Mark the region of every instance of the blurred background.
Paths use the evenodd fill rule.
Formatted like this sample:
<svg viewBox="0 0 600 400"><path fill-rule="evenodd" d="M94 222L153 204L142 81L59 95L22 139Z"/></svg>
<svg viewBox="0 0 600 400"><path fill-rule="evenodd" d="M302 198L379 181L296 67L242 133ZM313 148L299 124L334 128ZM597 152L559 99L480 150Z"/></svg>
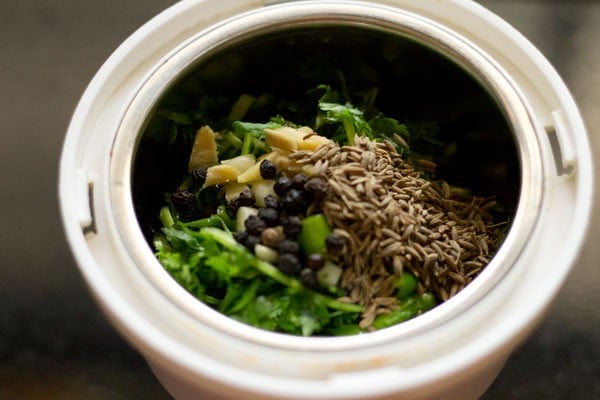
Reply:
<svg viewBox="0 0 600 400"><path fill-rule="evenodd" d="M65 241L59 216L56 190L59 157L64 136L71 115L86 86L102 63L122 41L151 17L175 2L167 0L62 0L58 1L26 0L13 1L3 0L0 4L0 177L0 399L169 399L168 395L159 385L144 361L111 327L97 309L80 275ZM599 216L596 212L592 229L578 263L545 320L532 336L516 351L483 399L600 399L600 275L598 267L600 250L595 242L600 233ZM573 92L587 124L594 153L600 153L600 1L487 0L480 2L511 23L535 44L555 66Z"/></svg>

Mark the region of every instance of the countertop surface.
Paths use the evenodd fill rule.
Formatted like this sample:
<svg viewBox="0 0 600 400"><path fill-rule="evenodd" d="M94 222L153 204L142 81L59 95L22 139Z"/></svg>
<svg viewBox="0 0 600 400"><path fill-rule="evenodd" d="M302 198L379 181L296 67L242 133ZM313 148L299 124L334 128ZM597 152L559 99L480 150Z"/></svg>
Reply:
<svg viewBox="0 0 600 400"><path fill-rule="evenodd" d="M86 86L102 63L124 39L150 18L175 2L166 0L67 0L55 1L22 0L0 2L0 104L2 141L0 145L0 305L0 399L169 399L168 395L156 380L142 357L120 337L100 312L86 287L66 243L58 212L57 177L61 146L70 117ZM591 230L577 264L544 321L528 340L515 351L498 378L485 395L484 399L600 399L600 277L599 214L595 210ZM600 153L600 1L487 0L481 2L511 23L535 44L554 65L572 91L586 122L594 154Z"/></svg>

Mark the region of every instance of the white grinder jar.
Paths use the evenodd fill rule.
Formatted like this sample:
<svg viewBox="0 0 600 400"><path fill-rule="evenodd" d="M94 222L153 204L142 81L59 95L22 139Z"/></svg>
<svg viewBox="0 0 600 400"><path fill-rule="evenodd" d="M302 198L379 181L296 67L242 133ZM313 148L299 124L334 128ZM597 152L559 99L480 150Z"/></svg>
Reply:
<svg viewBox="0 0 600 400"><path fill-rule="evenodd" d="M434 1L394 0L365 2L343 1L310 1L276 2L249 0L193 0L181 2L154 18L129 38L105 63L86 91L74 115L66 137L61 163L59 194L66 233L81 270L97 300L118 330L142 353L163 385L177 399L215 398L332 399L401 398L478 398L493 381L510 353L536 327L573 265L588 225L592 194L592 164L585 129L574 101L555 71L533 46L503 21L472 1ZM519 165L518 197L513 222L504 243L482 274L449 301L404 324L360 336L307 338L267 332L236 322L197 301L175 282L159 264L143 234L133 202L132 184L142 132L161 98L184 76L212 58L268 38L285 38L307 31L315 37L328 30L409 40L457 66L485 89L509 125Z"/></svg>

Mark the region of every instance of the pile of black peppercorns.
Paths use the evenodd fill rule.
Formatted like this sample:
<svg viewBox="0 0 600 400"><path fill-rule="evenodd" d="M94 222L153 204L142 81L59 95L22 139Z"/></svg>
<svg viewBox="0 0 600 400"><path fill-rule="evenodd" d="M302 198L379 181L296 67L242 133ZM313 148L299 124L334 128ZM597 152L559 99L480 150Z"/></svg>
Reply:
<svg viewBox="0 0 600 400"><path fill-rule="evenodd" d="M244 223L245 230L233 233L235 239L254 253L256 245L260 244L277 252L277 267L285 274L298 277L304 285L310 288L316 288L318 284L316 273L324 267L325 259L321 253L302 255L297 239L302 229L302 219L310 213L320 212L320 205L327 194L329 188L326 179L319 177L309 177L301 172L290 177L279 173L274 163L269 160L263 160L259 166L261 179L275 179L273 190L276 195L268 194L264 199L264 207L258 207L253 192L248 188L244 190L233 200L226 205L228 212L234 216L239 208L243 206L257 208L257 214L249 216ZM171 200L184 222L206 217L198 207L195 191L202 187L206 179L206 169L200 168L191 172L192 184L187 188L179 189L172 193ZM334 256L339 255L345 244L345 239L332 233L326 240L327 253Z"/></svg>
<svg viewBox="0 0 600 400"><path fill-rule="evenodd" d="M328 186L326 180L320 177L309 177L302 173L297 174L290 177L284 174L279 174L274 164L269 160L263 160L260 165L260 171L262 179L276 179L273 188L275 195L271 194L264 197L264 207L258 207L257 215L250 215L244 222L245 230L236 232L234 238L253 252L256 245L260 244L277 251L277 267L286 274L299 277L302 283L309 288L315 288L318 284L316 274L324 265L325 261L323 254L316 254L302 255L297 239L302 229L302 219L307 216L310 207L312 212L318 212L320 204L327 194ZM249 195L243 194L244 199L237 198L228 204L228 210L234 213L240 206L245 205L255 206L255 200L245 199ZM331 240L336 241L333 234Z"/></svg>

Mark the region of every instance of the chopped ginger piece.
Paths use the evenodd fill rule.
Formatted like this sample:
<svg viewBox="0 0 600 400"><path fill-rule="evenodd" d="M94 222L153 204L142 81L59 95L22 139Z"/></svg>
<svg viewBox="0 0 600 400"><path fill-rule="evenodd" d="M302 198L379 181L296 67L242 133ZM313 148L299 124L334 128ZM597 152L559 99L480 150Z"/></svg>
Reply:
<svg viewBox="0 0 600 400"><path fill-rule="evenodd" d="M268 146L284 151L290 152L296 150L298 146L298 139L299 133L296 129L288 127L283 127L275 129L265 129L265 141Z"/></svg>
<svg viewBox="0 0 600 400"><path fill-rule="evenodd" d="M237 169L241 174L253 166L256 162L255 156L251 154L247 154L245 155L241 155L227 160L223 160L220 164L230 165Z"/></svg>
<svg viewBox="0 0 600 400"><path fill-rule="evenodd" d="M239 170L232 166L224 164L215 165L208 168L206 177L205 186L209 186L228 183L231 182L236 181L239 174Z"/></svg>
<svg viewBox="0 0 600 400"><path fill-rule="evenodd" d="M325 144L330 142L330 139L326 138L326 137L315 134L305 138L298 143L298 150L315 151L320 145Z"/></svg>
<svg viewBox="0 0 600 400"><path fill-rule="evenodd" d="M215 132L208 126L203 126L197 131L193 147L191 153L188 165L188 171L190 172L200 167L207 168L217 164L218 162L218 156Z"/></svg>
<svg viewBox="0 0 600 400"><path fill-rule="evenodd" d="M268 145L284 152L290 152L296 150L314 151L318 147L323 144L330 142L330 139L317 134L309 127L292 128L290 127L281 127L283 128L271 129L266 129L265 131L266 135L265 140Z"/></svg>

